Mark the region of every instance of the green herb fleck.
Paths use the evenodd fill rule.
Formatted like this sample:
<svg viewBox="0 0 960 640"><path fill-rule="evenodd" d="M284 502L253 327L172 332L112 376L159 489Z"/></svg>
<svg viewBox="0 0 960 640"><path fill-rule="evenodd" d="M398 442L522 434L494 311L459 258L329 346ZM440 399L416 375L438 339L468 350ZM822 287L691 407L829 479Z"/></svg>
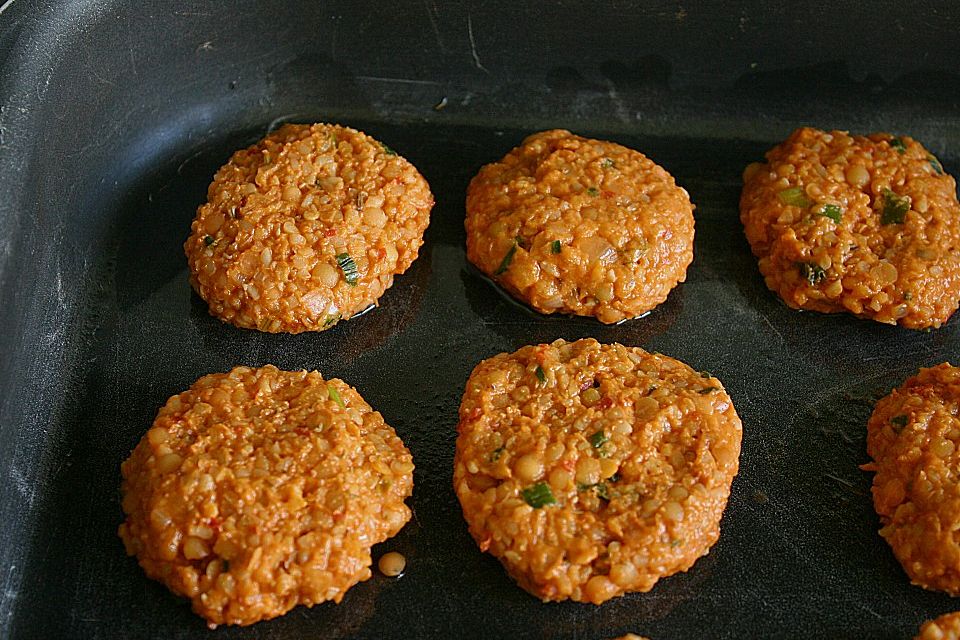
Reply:
<svg viewBox="0 0 960 640"><path fill-rule="evenodd" d="M336 315L331 315L326 318L323 325L324 328L328 328L336 323L342 318L342 314L338 314Z"/></svg>
<svg viewBox="0 0 960 640"><path fill-rule="evenodd" d="M561 244L560 240L554 240L551 244L551 252L554 254L559 254L561 251Z"/></svg>
<svg viewBox="0 0 960 640"><path fill-rule="evenodd" d="M207 234L204 238L204 242L206 246L210 246L214 244L215 241L213 237Z"/></svg>
<svg viewBox="0 0 960 640"><path fill-rule="evenodd" d="M818 215L829 218L835 223L840 223L842 215L842 210L838 205L832 204L823 204L818 213Z"/></svg>
<svg viewBox="0 0 960 640"><path fill-rule="evenodd" d="M610 168L614 167L614 162L612 159L608 158L604 158L602 165L603 168Z"/></svg>
<svg viewBox="0 0 960 640"><path fill-rule="evenodd" d="M588 195L595 197L599 195L599 190L595 187L590 187L586 190Z"/></svg>
<svg viewBox="0 0 960 640"><path fill-rule="evenodd" d="M595 489L598 496L602 499L607 501L611 500L609 488L604 482L599 482L594 484L577 483L577 489L579 492L583 492Z"/></svg>
<svg viewBox="0 0 960 640"><path fill-rule="evenodd" d="M615 483L619 481L620 477L619 473L615 473L608 479L610 483Z"/></svg>
<svg viewBox="0 0 960 640"><path fill-rule="evenodd" d="M609 439L601 429L591 435L589 439L590 444L595 448L599 448L603 446Z"/></svg>
<svg viewBox="0 0 960 640"><path fill-rule="evenodd" d="M883 193L883 208L881 218L881 224L885 225L890 224L902 224L905 219L906 213L910 210L911 200L909 196L901 196L889 189L885 189Z"/></svg>
<svg viewBox="0 0 960 640"><path fill-rule="evenodd" d="M812 286L819 284L826 276L826 272L819 264L813 263L798 263L798 268L801 275Z"/></svg>
<svg viewBox="0 0 960 640"><path fill-rule="evenodd" d="M381 143L381 146L384 152L388 155L392 156L396 156L397 155L396 151L395 151L385 144Z"/></svg>
<svg viewBox="0 0 960 640"><path fill-rule="evenodd" d="M706 387L699 390L698 389L698 393L701 395L706 395L712 393L716 391L720 391L718 387L709 386L711 387Z"/></svg>
<svg viewBox="0 0 960 640"><path fill-rule="evenodd" d="M490 462L497 462L501 458L504 451L505 451L505 447L506 446L502 445L490 453Z"/></svg>
<svg viewBox="0 0 960 640"><path fill-rule="evenodd" d="M936 157L931 154L927 154L927 159L929 163L937 175L943 175L944 171L942 165Z"/></svg>
<svg viewBox="0 0 960 640"><path fill-rule="evenodd" d="M890 147L896 150L901 155L905 153L906 147L902 139L898 137L894 137L889 141Z"/></svg>
<svg viewBox="0 0 960 640"><path fill-rule="evenodd" d="M352 257L347 253L340 253L335 256L337 262L342 272L347 283L351 286L356 286L359 278L359 275L356 264Z"/></svg>
<svg viewBox="0 0 960 640"><path fill-rule="evenodd" d="M912 300L913 296L912 292L907 291L903 293L903 299L904 301L908 301Z"/></svg>
<svg viewBox="0 0 960 640"><path fill-rule="evenodd" d="M518 245L515 240L514 242L502 260L496 271L493 274L497 276L501 275L507 271L512 261Z"/></svg>
<svg viewBox="0 0 960 640"><path fill-rule="evenodd" d="M546 378L544 370L541 366L536 366L535 374L540 384L546 384Z"/></svg>
<svg viewBox="0 0 960 640"><path fill-rule="evenodd" d="M222 565L222 569L221 567L222 572L229 572L230 568L230 564L229 560L225 559L221 560Z"/></svg>
<svg viewBox="0 0 960 640"><path fill-rule="evenodd" d="M525 239L522 236L518 235L516 236L515 237L515 241L518 246L525 249L526 243Z"/></svg>
<svg viewBox="0 0 960 640"><path fill-rule="evenodd" d="M700 376L705 379L709 379L713 377L713 375L709 372L704 370L699 372Z"/></svg>
<svg viewBox="0 0 960 640"><path fill-rule="evenodd" d="M894 427L894 431L898 433L905 427L908 422L908 415L898 415L891 418L890 421L891 425Z"/></svg>
<svg viewBox="0 0 960 640"><path fill-rule="evenodd" d="M673 539L670 544L671 548L675 548L681 544L683 540L679 539Z"/></svg>
<svg viewBox="0 0 960 640"><path fill-rule="evenodd" d="M345 404L337 390L333 386L328 384L327 387L329 399L333 400L336 403L342 408L345 408Z"/></svg>
<svg viewBox="0 0 960 640"><path fill-rule="evenodd" d="M787 205L796 206L802 208L806 208L812 205L814 202L807 198L802 188L798 186L781 190L778 194L778 198L783 204Z"/></svg>
<svg viewBox="0 0 960 640"><path fill-rule="evenodd" d="M540 482L522 490L521 493L524 500L527 504L534 508L541 508L547 505L555 504L556 500L549 485L545 482Z"/></svg>

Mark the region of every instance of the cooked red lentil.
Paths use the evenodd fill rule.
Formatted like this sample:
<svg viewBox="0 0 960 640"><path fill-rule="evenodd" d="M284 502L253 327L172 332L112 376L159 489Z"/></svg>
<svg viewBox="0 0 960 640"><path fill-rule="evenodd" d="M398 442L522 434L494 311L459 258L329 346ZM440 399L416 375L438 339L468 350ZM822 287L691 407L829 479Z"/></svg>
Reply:
<svg viewBox="0 0 960 640"><path fill-rule="evenodd" d="M187 391L170 398L122 468L123 508L128 517L118 530L129 554L136 555L147 576L164 583L172 592L190 598L195 612L207 619L211 628L223 623L245 625L282 615L298 604L310 606L330 599L338 603L351 586L370 577L371 546L396 534L411 516L404 500L412 492L412 457L396 434L354 389L338 379L324 380L318 372L287 372L268 366L258 369L239 367L228 373L203 376Z"/></svg>
<svg viewBox="0 0 960 640"><path fill-rule="evenodd" d="M960 305L960 212L954 179L945 173L938 160L917 141L880 132L869 136L852 136L845 132L800 128L766 155L767 161L746 167L740 209L745 231L768 287L779 294L790 307L826 312L849 312L861 317L912 328L940 327Z"/></svg>
<svg viewBox="0 0 960 640"><path fill-rule="evenodd" d="M945 614L933 620L925 622L921 627L920 631L914 640L960 640L960 612L954 612Z"/></svg>
<svg viewBox="0 0 960 640"><path fill-rule="evenodd" d="M406 565L406 558L401 554L397 552L389 552L382 555L378 562L378 567L382 574L388 577L398 577L404 572Z"/></svg>
<svg viewBox="0 0 960 640"><path fill-rule="evenodd" d="M881 519L880 535L887 541L913 583L928 589L945 591L955 596L960 595L960 542L957 537L960 521L960 484L956 472L960 464L960 451L957 446L960 441L960 369L945 363L918 373L878 402L868 423L867 449L874 462L863 468L876 472L872 489L874 506Z"/></svg>
<svg viewBox="0 0 960 640"><path fill-rule="evenodd" d="M357 130L336 125L318 124L284 126L249 148L239 151L218 172L208 190L208 202L199 208L184 248L190 265L192 285L209 305L210 314L238 326L272 332L321 331L372 306L417 256L434 200L426 182L412 165L389 148Z"/></svg>
<svg viewBox="0 0 960 640"><path fill-rule="evenodd" d="M594 317L609 324L641 315L665 300L671 288L683 281L693 256L694 220L689 196L665 170L640 153L615 143L584 138L561 129L532 134L500 161L484 166L469 185L466 204L467 258L516 297L542 313L560 312Z"/></svg>
<svg viewBox="0 0 960 640"><path fill-rule="evenodd" d="M481 549L496 555L519 585L544 601L571 599L599 604L625 592L650 590L659 578L686 570L718 540L720 520L738 467L742 425L720 381L669 357L615 344L603 345L592 339L524 347L512 354L501 354L480 363L470 376L460 408L453 483L471 533Z"/></svg>

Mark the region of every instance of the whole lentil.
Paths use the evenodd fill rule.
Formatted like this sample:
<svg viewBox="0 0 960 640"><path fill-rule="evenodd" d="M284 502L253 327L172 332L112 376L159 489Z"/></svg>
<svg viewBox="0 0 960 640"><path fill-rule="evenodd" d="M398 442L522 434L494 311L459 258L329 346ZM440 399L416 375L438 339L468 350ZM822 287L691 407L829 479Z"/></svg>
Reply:
<svg viewBox="0 0 960 640"><path fill-rule="evenodd" d="M915 640L960 640L960 612L952 612L943 615L933 620L925 622L921 627Z"/></svg>
<svg viewBox="0 0 960 640"><path fill-rule="evenodd" d="M467 258L513 295L542 313L559 312L590 316L608 324L639 316L665 300L670 290L683 279L693 256L694 220L689 196L665 170L638 152L615 143L584 138L561 129L532 134L500 161L484 166L469 184L466 205Z"/></svg>
<svg viewBox="0 0 960 640"><path fill-rule="evenodd" d="M945 591L954 596L960 595L960 542L956 533L960 528L960 483L955 472L960 465L960 417L960 369L945 363L919 372L878 402L868 422L867 449L874 462L863 468L875 472L872 490L874 505L882 524L880 534L888 543L913 583L928 589Z"/></svg>
<svg viewBox="0 0 960 640"><path fill-rule="evenodd" d="M598 604L629 591L649 591L660 578L687 569L718 540L720 520L738 467L742 428L730 399L717 379L703 376L678 360L638 349L588 339L524 347L512 354L501 354L480 363L470 376L460 408L453 483L471 534L481 548L497 557L520 586L545 601L570 599ZM585 389L597 389L600 399L588 406L581 399ZM535 373L538 367L545 372L543 383Z"/></svg>
<svg viewBox="0 0 960 640"><path fill-rule="evenodd" d="M281 615L300 603L309 606L328 600L339 602L351 586L370 577L371 546L396 534L411 516L403 500L412 493L412 457L395 433L355 390L338 379L324 380L318 372L287 372L268 366L258 369L238 367L228 373L203 376L189 390L170 398L129 458L121 465L124 520L118 531L129 554L135 555L147 575L192 601L193 610L215 627L220 624L246 625Z"/></svg>
<svg viewBox="0 0 960 640"><path fill-rule="evenodd" d="M376 303L396 275L404 272L417 256L434 200L427 183L410 163L366 134L349 128L330 124L285 125L251 147L236 152L218 172L208 190L208 202L199 208L184 246L191 271L191 284L208 304L212 315L238 326L272 332L322 331Z"/></svg>
<svg viewBox="0 0 960 640"><path fill-rule="evenodd" d="M848 312L861 317L912 328L940 327L960 305L960 214L955 181L920 143L906 136L897 138L885 133L854 137L845 132L801 128L766 154L767 163L756 163L746 167L740 209L746 235L768 287L794 308L828 312Z"/></svg>
<svg viewBox="0 0 960 640"><path fill-rule="evenodd" d="M378 562L378 567L382 574L388 577L397 577L404 573L406 565L406 558L401 554L397 552L389 552L382 555Z"/></svg>

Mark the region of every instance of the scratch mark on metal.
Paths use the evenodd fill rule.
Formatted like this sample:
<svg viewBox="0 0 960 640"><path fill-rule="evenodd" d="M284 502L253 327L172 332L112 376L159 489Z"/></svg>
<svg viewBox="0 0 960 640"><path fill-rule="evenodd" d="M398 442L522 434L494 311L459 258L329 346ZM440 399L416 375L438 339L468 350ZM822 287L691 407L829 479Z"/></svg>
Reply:
<svg viewBox="0 0 960 640"><path fill-rule="evenodd" d="M433 30L438 47L440 51L445 53L449 51L442 40L439 28L436 19L439 11L435 2L428 2L425 0L423 4L426 10L429 21Z"/></svg>
<svg viewBox="0 0 960 640"><path fill-rule="evenodd" d="M489 70L485 68L481 62L477 51L475 38L474 36L472 24L472 17L468 12L467 19L468 34L471 50L471 52L475 66L479 69L489 74Z"/></svg>
<svg viewBox="0 0 960 640"><path fill-rule="evenodd" d="M436 81L420 80L401 78L396 78L372 76L366 76L362 75L357 77L357 79L369 81L405 84L432 86L440 85L441 83Z"/></svg>

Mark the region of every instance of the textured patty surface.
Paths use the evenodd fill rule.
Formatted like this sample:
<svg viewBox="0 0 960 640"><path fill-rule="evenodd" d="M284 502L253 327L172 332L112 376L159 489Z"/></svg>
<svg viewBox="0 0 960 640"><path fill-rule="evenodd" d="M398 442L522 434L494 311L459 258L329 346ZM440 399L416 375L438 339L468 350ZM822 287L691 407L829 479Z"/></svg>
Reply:
<svg viewBox="0 0 960 640"><path fill-rule="evenodd" d="M418 255L434 200L427 183L411 164L384 145L359 131L336 125L316 124L312 125L285 125L250 148L239 150L218 172L208 190L208 202L199 208L184 246L191 272L191 284L208 304L212 315L238 326L270 332L321 331L370 307L392 285L394 276L403 273Z"/></svg>
<svg viewBox="0 0 960 640"><path fill-rule="evenodd" d="M687 569L718 540L720 522L738 466L742 425L720 381L671 358L616 344L603 345L590 338L571 343L560 340L548 345L530 346L483 361L471 373L461 405L455 459L454 483L469 529L481 549L496 556L519 585L544 601L570 599L598 604L625 592L650 590L659 578Z"/></svg>
<svg viewBox="0 0 960 640"><path fill-rule="evenodd" d="M745 171L740 208L746 235L768 286L791 307L826 312L849 312L861 317L912 328L939 327L960 305L960 212L954 179L945 173L938 160L915 140L883 133L854 137L845 132L800 128L766 155L767 162L750 165Z"/></svg>
<svg viewBox="0 0 960 640"><path fill-rule="evenodd" d="M878 402L868 424L868 452L875 462L864 467L875 472L872 489L874 505L883 525L879 533L887 541L913 583L928 589L945 591L960 596L960 483L956 472L960 465L960 451L957 446L960 441L960 369L946 364L922 370Z"/></svg>
<svg viewBox="0 0 960 640"><path fill-rule="evenodd" d="M923 624L915 640L960 640L960 612L951 612L943 615L933 620L928 621Z"/></svg>
<svg viewBox="0 0 960 640"><path fill-rule="evenodd" d="M135 555L147 575L192 601L193 610L211 623L245 625L284 614L298 604L312 605L328 600L340 601L349 587L370 577L371 546L396 534L411 516L404 500L412 491L412 457L395 433L355 390L338 379L324 380L318 372L287 372L268 366L258 369L239 367L228 373L206 375L185 392L170 398L122 468L125 521L118 530L129 554Z"/></svg>
<svg viewBox="0 0 960 640"><path fill-rule="evenodd" d="M693 255L694 220L689 196L665 170L639 152L611 142L587 139L559 129L531 135L501 160L483 167L469 185L466 204L467 258L516 297L542 313L558 312L589 316L610 323L640 316L665 300L671 289L684 279Z"/></svg>

